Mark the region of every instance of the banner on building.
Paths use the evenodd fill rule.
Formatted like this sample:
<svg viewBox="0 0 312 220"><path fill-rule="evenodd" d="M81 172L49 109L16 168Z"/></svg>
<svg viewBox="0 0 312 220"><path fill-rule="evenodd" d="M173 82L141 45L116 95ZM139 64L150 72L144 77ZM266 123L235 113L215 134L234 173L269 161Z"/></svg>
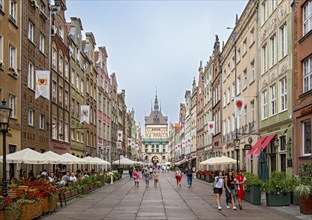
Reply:
<svg viewBox="0 0 312 220"><path fill-rule="evenodd" d="M42 70L38 70L36 71L35 84L35 99L36 99L41 96L49 100L50 98L50 73L51 72Z"/></svg>
<svg viewBox="0 0 312 220"><path fill-rule="evenodd" d="M234 108L235 116L236 118L240 117L244 110L244 97L234 97Z"/></svg>
<svg viewBox="0 0 312 220"><path fill-rule="evenodd" d="M87 122L85 123L89 123L90 113L90 106L86 105L81 105L80 118L80 123Z"/></svg>
<svg viewBox="0 0 312 220"><path fill-rule="evenodd" d="M128 138L128 146L131 146L132 144L132 138Z"/></svg>
<svg viewBox="0 0 312 220"><path fill-rule="evenodd" d="M123 132L120 130L118 130L117 133L117 141L122 141L123 139Z"/></svg>
<svg viewBox="0 0 312 220"><path fill-rule="evenodd" d="M208 121L208 134L215 134L215 122L213 121Z"/></svg>

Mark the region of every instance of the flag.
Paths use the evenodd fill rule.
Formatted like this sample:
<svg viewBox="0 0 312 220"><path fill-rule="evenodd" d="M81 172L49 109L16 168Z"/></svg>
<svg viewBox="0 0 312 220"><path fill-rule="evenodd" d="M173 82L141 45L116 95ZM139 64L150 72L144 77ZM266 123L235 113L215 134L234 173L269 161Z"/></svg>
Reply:
<svg viewBox="0 0 312 220"><path fill-rule="evenodd" d="M214 121L208 121L208 134L215 134L215 125Z"/></svg>
<svg viewBox="0 0 312 220"><path fill-rule="evenodd" d="M131 146L132 144L132 139L130 138L128 138L128 146Z"/></svg>
<svg viewBox="0 0 312 220"><path fill-rule="evenodd" d="M87 122L85 123L89 123L90 107L91 106L85 105L81 105L80 119L80 123Z"/></svg>
<svg viewBox="0 0 312 220"><path fill-rule="evenodd" d="M49 100L50 98L50 86L49 88L50 82L50 73L51 72L42 70L38 70L36 71L35 84L36 87L35 92L35 99L36 99L41 96Z"/></svg>
<svg viewBox="0 0 312 220"><path fill-rule="evenodd" d="M235 117L237 118L241 115L244 110L244 97L234 97L234 107Z"/></svg>
<svg viewBox="0 0 312 220"><path fill-rule="evenodd" d="M117 133L117 141L122 141L123 137L123 132L120 130L118 130Z"/></svg>

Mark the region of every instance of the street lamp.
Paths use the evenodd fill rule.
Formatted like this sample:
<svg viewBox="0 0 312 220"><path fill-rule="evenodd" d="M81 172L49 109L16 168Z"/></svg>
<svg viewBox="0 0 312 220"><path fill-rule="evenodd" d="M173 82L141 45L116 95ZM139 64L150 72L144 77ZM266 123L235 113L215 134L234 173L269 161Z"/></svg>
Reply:
<svg viewBox="0 0 312 220"><path fill-rule="evenodd" d="M3 135L3 172L2 191L2 195L3 197L7 197L8 195L7 189L6 174L6 134L8 133L9 121L11 114L12 109L7 106L6 105L6 101L4 100L3 99L2 104L0 107L0 126L1 132Z"/></svg>
<svg viewBox="0 0 312 220"><path fill-rule="evenodd" d="M239 167L238 163L239 165L238 161L239 153L240 144L240 140L236 134L236 138L234 140L234 149L236 152L237 159L236 163L237 161L236 167L237 165L237 174L239 171Z"/></svg>

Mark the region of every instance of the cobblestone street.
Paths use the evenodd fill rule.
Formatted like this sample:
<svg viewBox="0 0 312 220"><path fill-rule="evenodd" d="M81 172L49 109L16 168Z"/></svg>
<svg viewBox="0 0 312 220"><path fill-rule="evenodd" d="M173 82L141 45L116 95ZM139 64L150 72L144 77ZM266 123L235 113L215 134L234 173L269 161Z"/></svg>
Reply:
<svg viewBox="0 0 312 220"><path fill-rule="evenodd" d="M222 194L222 211L218 211L215 204L215 198L212 192L212 186L208 183L194 179L192 188L188 188L186 182L186 177L182 179L182 187L177 187L175 181L173 172L164 174L160 173L160 185L156 189L151 181L150 187L146 187L142 180L139 188L134 188L133 181L126 177L112 185L107 185L86 195L78 197L68 202L66 206L57 209L55 213L42 217L43 220L77 219L117 219L138 220L153 219L157 220L164 219L185 219L189 220L196 219L297 219L292 215L282 212L277 209L269 208L265 206L256 206L245 202L243 206L243 210L234 211L225 207L225 196Z"/></svg>

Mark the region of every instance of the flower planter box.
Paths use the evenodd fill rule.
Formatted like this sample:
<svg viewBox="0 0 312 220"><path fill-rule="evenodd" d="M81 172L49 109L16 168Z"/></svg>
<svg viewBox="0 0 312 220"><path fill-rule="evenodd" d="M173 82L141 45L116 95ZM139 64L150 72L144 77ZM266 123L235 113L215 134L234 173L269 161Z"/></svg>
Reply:
<svg viewBox="0 0 312 220"><path fill-rule="evenodd" d="M311 194L307 197L300 197L300 213L305 214L312 214L312 194Z"/></svg>
<svg viewBox="0 0 312 220"><path fill-rule="evenodd" d="M46 213L49 212L49 198L48 197L44 197L42 200L42 213Z"/></svg>
<svg viewBox="0 0 312 220"><path fill-rule="evenodd" d="M213 181L213 177L209 175L206 175L206 181L210 183L214 182Z"/></svg>
<svg viewBox="0 0 312 220"><path fill-rule="evenodd" d="M42 210L41 206L42 206L41 202L35 202L33 203L26 203L22 205L22 211L20 219L25 220L29 220L40 217L42 214Z"/></svg>
<svg viewBox="0 0 312 220"><path fill-rule="evenodd" d="M299 205L300 203L300 198L298 196L294 195L293 191L291 194L291 204L294 205Z"/></svg>
<svg viewBox="0 0 312 220"><path fill-rule="evenodd" d="M67 199L71 197L71 192L70 191L66 191L65 194L65 199Z"/></svg>
<svg viewBox="0 0 312 220"><path fill-rule="evenodd" d="M71 197L73 197L77 195L78 194L78 190L76 189L75 189L71 191L70 192Z"/></svg>
<svg viewBox="0 0 312 220"><path fill-rule="evenodd" d="M286 206L290 205L291 201L291 197L289 191L288 193L284 193L276 194L266 193L266 202L267 206Z"/></svg>
<svg viewBox="0 0 312 220"><path fill-rule="evenodd" d="M5 211L1 211L0 214L0 220L16 220L16 217L18 216L16 216L18 213L10 211L11 212Z"/></svg>
<svg viewBox="0 0 312 220"><path fill-rule="evenodd" d="M250 190L250 201L248 201L252 204L257 205L261 205L261 190L260 186L257 186L251 185Z"/></svg>
<svg viewBox="0 0 312 220"><path fill-rule="evenodd" d="M250 191L245 191L245 195L244 200L248 202L250 202Z"/></svg>

